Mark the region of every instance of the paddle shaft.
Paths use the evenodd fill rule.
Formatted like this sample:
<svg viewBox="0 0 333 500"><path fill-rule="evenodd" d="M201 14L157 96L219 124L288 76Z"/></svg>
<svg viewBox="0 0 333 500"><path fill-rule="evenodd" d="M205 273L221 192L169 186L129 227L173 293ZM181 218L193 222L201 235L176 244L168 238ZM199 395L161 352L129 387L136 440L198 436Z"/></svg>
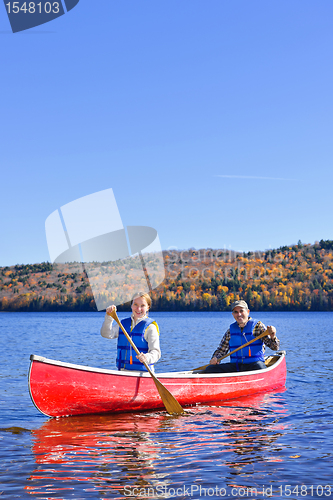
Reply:
<svg viewBox="0 0 333 500"><path fill-rule="evenodd" d="M223 356L219 358L217 358L218 363L219 362L229 356L240 350L245 347L246 347L257 340L268 335L268 330L266 330L258 336L248 342L237 348ZM192 371L204 370L210 364L208 364L201 367L195 369Z"/></svg>
<svg viewBox="0 0 333 500"><path fill-rule="evenodd" d="M149 367L146 362L142 362L153 379L166 409L169 414L181 414L185 413L182 407L174 397L166 388L156 377ZM117 316L116 311L112 311L111 313L107 313L115 320L123 332L129 342L137 354L140 355L140 352L135 344L125 329Z"/></svg>

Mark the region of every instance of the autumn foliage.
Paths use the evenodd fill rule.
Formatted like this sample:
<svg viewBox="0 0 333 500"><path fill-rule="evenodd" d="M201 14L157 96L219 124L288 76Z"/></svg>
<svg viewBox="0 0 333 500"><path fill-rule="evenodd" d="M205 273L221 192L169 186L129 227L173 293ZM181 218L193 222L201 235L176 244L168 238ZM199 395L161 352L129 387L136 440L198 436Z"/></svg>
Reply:
<svg viewBox="0 0 333 500"><path fill-rule="evenodd" d="M251 310L276 310L299 311L318 310L333 311L333 240L322 240L313 245L300 243L290 246L284 246L274 250L243 253L233 251L208 249L179 251L175 250L163 252L166 276L164 282L152 292L153 310L178 311L220 311L229 310L231 302L241 298L246 300ZM77 311L97 310L85 271L80 264L55 264L43 263L31 265L19 265L0 268L0 311L51 311L60 310ZM126 280L126 286L131 286L130 275ZM129 310L128 304L117 309Z"/></svg>

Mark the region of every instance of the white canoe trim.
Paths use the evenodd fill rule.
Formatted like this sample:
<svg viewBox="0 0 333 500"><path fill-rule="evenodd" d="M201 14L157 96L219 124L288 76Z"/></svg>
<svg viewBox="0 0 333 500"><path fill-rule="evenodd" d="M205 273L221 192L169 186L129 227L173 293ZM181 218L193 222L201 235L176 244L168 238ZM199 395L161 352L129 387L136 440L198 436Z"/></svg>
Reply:
<svg viewBox="0 0 333 500"><path fill-rule="evenodd" d="M217 378L231 378L247 376L246 377L252 376L250 382L260 381L264 378L257 378L258 376L273 370L281 363L285 356L285 351L279 351L274 354L279 355L280 359L272 365L264 369L244 372L220 373L194 373L191 371L154 373L157 379L172 378L180 379ZM81 365L74 364L46 358L42 356L32 355L30 357L31 362L35 361L76 370L85 371L123 377L151 378L149 372L133 371L123 371L104 369ZM168 383L168 385L181 385L183 384L172 383ZM236 383L243 383L242 380ZM233 380L230 384L235 383ZM225 385L224 381L221 385Z"/></svg>

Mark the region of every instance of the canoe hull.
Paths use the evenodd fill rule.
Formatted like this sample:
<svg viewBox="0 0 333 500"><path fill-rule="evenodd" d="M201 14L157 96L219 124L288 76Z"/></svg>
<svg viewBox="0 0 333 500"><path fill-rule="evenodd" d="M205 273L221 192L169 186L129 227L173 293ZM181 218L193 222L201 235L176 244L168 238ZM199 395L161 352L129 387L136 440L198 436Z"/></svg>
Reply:
<svg viewBox="0 0 333 500"><path fill-rule="evenodd" d="M135 372L122 372L111 370L106 370L70 364L32 355L29 373L29 389L31 398L37 409L48 416L55 417L95 413L138 411L165 408L154 383L149 373ZM162 384L168 389L182 406L192 406L198 404L208 404L265 391L269 391L285 385L286 377L286 369L285 354L281 352L275 364L263 370L228 374L204 374L188 372L173 372L156 375Z"/></svg>

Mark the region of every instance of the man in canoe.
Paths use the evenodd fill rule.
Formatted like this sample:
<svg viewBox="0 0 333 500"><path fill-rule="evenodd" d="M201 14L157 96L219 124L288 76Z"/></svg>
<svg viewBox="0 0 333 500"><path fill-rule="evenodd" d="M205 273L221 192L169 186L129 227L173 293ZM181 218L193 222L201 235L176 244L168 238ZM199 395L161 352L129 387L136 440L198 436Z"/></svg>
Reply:
<svg viewBox="0 0 333 500"><path fill-rule="evenodd" d="M149 295L143 292L138 292L133 297L131 303L132 315L120 321L140 352L138 357L124 334L116 322L114 323L110 313L116 310L116 306L112 305L107 308L105 318L101 330L101 334L104 338L111 339L118 338L116 363L119 370L132 370L147 371L143 363L144 362L154 371L154 364L160 359L161 355L158 325L154 320L148 317L148 312L151 306L151 299Z"/></svg>
<svg viewBox="0 0 333 500"><path fill-rule="evenodd" d="M273 350L278 350L280 342L276 336L276 329L273 325L267 327L260 321L253 319L249 316L250 312L247 303L243 300L237 300L231 305L232 313L235 320L230 326L224 335L218 347L213 354L212 358L204 373L215 373L257 370L266 368L264 361L264 344ZM246 344L266 331L267 329L267 335L255 341L246 347L239 350L230 356L232 362L219 364L219 358L223 357L240 346Z"/></svg>

